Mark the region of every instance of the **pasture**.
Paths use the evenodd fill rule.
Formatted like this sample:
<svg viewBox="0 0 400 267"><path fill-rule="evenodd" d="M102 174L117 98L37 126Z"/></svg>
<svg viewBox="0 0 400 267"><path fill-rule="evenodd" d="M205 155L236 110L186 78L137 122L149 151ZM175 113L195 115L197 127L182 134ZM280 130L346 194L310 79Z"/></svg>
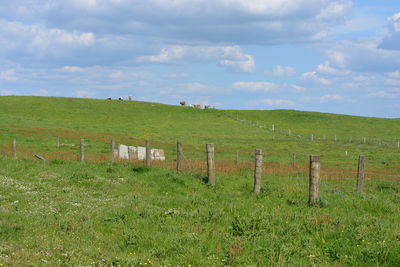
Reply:
<svg viewBox="0 0 400 267"><path fill-rule="evenodd" d="M400 150L397 146L400 130L400 120L368 118L284 110L270 111L244 111L198 110L190 108L132 101L115 101L84 99L27 97L0 97L0 264L7 266L229 266L344 265L359 266L372 265L395 266L400 264L400 195ZM154 167L146 168L141 161L119 161L111 164L110 139L122 144L143 145L146 139L151 140L152 146L165 149L167 162L154 162ZM310 154L321 154L321 168L320 203L314 207L308 207L308 158ZM205 184L205 143L214 143L216 151L216 187ZM264 151L264 166L260 195L252 195L254 160L254 151L257 147ZM365 195L356 194L355 189L358 154L366 156ZM176 143L179 139L184 145L184 165L182 174L175 173ZM79 162L79 138L86 138L86 162ZM11 142L14 137L17 141L17 159L12 158ZM33 152L41 155L48 160L43 162L33 158ZM292 153L297 154L294 167ZM60 147L56 146L56 139L60 138ZM236 163L236 152L240 159Z"/></svg>

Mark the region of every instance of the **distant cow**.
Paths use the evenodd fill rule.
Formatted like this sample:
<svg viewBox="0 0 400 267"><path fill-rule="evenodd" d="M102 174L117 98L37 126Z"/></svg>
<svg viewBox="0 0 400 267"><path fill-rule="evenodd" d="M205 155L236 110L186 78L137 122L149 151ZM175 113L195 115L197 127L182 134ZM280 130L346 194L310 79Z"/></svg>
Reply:
<svg viewBox="0 0 400 267"><path fill-rule="evenodd" d="M128 100L132 101L130 100L132 100L132 96L128 96Z"/></svg>
<svg viewBox="0 0 400 267"><path fill-rule="evenodd" d="M113 100L111 98L107 98L107 100Z"/></svg>
<svg viewBox="0 0 400 267"><path fill-rule="evenodd" d="M182 106L187 106L187 102L185 101L181 101L180 104Z"/></svg>
<svg viewBox="0 0 400 267"><path fill-rule="evenodd" d="M118 100L124 100L122 98L118 98Z"/></svg>
<svg viewBox="0 0 400 267"><path fill-rule="evenodd" d="M204 104L204 109L207 109L211 108L211 105L207 104L205 106Z"/></svg>
<svg viewBox="0 0 400 267"><path fill-rule="evenodd" d="M201 109L201 104L194 104L193 107L199 109Z"/></svg>

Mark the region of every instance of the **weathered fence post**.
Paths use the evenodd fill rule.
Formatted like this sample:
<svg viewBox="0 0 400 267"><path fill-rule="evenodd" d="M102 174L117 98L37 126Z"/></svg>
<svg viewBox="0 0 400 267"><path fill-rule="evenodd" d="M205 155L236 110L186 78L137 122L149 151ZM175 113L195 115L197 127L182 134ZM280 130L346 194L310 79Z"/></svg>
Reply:
<svg viewBox="0 0 400 267"><path fill-rule="evenodd" d="M260 193L261 184L262 168L263 158L263 154L261 149L256 149L255 154L255 165L254 180L254 184L253 193L258 194Z"/></svg>
<svg viewBox="0 0 400 267"><path fill-rule="evenodd" d="M182 164L183 155L182 150L183 150L182 148L182 144L181 142L177 142L177 164L176 169L178 174L179 173L181 172Z"/></svg>
<svg viewBox="0 0 400 267"><path fill-rule="evenodd" d="M84 140L82 137L80 140L80 161L83 162L85 161L85 147Z"/></svg>
<svg viewBox="0 0 400 267"><path fill-rule="evenodd" d="M289 128L288 133L288 135L291 136L291 130Z"/></svg>
<svg viewBox="0 0 400 267"><path fill-rule="evenodd" d="M236 158L235 163L237 166L239 162L239 153L237 150L236 154Z"/></svg>
<svg viewBox="0 0 400 267"><path fill-rule="evenodd" d="M365 171L365 156L359 156L358 165L357 185L357 192L361 194L363 194L364 185Z"/></svg>
<svg viewBox="0 0 400 267"><path fill-rule="evenodd" d="M56 146L58 150L60 147L60 138L58 135L57 140Z"/></svg>
<svg viewBox="0 0 400 267"><path fill-rule="evenodd" d="M146 167L150 167L151 165L151 152L150 141L148 140L146 140Z"/></svg>
<svg viewBox="0 0 400 267"><path fill-rule="evenodd" d="M318 155L310 155L309 179L309 205L314 205L318 204L319 198L319 187L320 167L320 156Z"/></svg>
<svg viewBox="0 0 400 267"><path fill-rule="evenodd" d="M275 131L275 126L276 125L272 124L272 131Z"/></svg>
<svg viewBox="0 0 400 267"><path fill-rule="evenodd" d="M292 153L292 166L295 167L296 163L296 153Z"/></svg>
<svg viewBox="0 0 400 267"><path fill-rule="evenodd" d="M314 141L314 137L312 133L311 136L311 141Z"/></svg>
<svg viewBox="0 0 400 267"><path fill-rule="evenodd" d="M115 152L114 154L115 148L115 141L116 140L112 139L111 144L111 160L113 164L115 161Z"/></svg>
<svg viewBox="0 0 400 267"><path fill-rule="evenodd" d="M13 150L13 158L16 159L17 157L17 147L16 138L13 138L13 144L12 142Z"/></svg>
<svg viewBox="0 0 400 267"><path fill-rule="evenodd" d="M335 134L334 139L335 143L337 140L337 136Z"/></svg>
<svg viewBox="0 0 400 267"><path fill-rule="evenodd" d="M207 144L206 146L207 160L208 178L208 184L215 186L216 181L215 177L215 173L214 156L214 144Z"/></svg>

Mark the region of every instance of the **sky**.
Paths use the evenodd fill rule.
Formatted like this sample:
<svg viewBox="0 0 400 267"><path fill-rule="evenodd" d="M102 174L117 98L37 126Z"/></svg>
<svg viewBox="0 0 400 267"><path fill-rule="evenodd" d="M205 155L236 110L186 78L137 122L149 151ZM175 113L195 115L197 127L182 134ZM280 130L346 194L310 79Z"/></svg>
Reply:
<svg viewBox="0 0 400 267"><path fill-rule="evenodd" d="M209 104L221 109L291 109L388 118L400 118L400 1L392 0L185 0L0 0L0 95L27 95L127 99L129 95L135 100L178 105L181 100L193 104Z"/></svg>

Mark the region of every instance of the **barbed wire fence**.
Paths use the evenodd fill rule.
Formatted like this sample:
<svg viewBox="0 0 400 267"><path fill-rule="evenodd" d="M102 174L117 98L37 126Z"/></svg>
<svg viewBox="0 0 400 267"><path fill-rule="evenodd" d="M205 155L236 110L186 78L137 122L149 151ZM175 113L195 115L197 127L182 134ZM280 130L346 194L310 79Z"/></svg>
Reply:
<svg viewBox="0 0 400 267"><path fill-rule="evenodd" d="M392 146L400 149L400 138L397 140L386 140L366 137L358 138L354 138L350 136L345 137L338 134L323 135L313 134L306 135L297 133L293 131L293 129L286 128L288 129L281 128L279 124L274 124L269 125L239 117L239 115L234 115L227 112L223 110L218 110L218 112L231 119L249 127L257 128L268 133L274 137L275 135L291 140L316 141L330 141L346 143L352 144L357 143L362 144L366 144L378 146Z"/></svg>

